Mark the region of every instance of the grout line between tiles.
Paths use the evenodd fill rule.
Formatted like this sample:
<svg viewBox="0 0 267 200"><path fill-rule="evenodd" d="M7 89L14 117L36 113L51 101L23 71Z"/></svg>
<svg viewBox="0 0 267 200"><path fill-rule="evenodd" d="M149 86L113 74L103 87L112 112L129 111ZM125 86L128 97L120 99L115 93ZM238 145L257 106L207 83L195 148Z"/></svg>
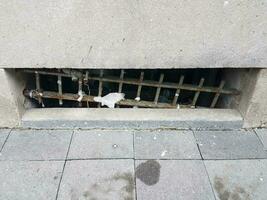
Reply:
<svg viewBox="0 0 267 200"><path fill-rule="evenodd" d="M206 165L204 161L204 159L202 162L207 176L208 178L211 189L214 196L214 200L216 200L216 195L214 190L212 184L208 171L206 167Z"/></svg>
<svg viewBox="0 0 267 200"><path fill-rule="evenodd" d="M256 136L262 145L263 149L264 148L264 144L262 140L255 129L253 129L253 131Z"/></svg>
<svg viewBox="0 0 267 200"><path fill-rule="evenodd" d="M136 177L136 163L135 154L136 156L135 151L135 133L133 130L133 154L134 168L134 177L135 191L135 200L137 200L137 185L136 182L137 184Z"/></svg>
<svg viewBox="0 0 267 200"><path fill-rule="evenodd" d="M68 161L78 161L103 160L150 160L169 161L198 161L203 160L201 159L166 159L148 158L136 158L138 159L130 158L78 158L76 159L65 159L67 160L61 159L42 160L0 160L0 162L49 162ZM203 159L205 161L234 161L251 160L267 160L267 158L236 158L234 159Z"/></svg>
<svg viewBox="0 0 267 200"><path fill-rule="evenodd" d="M74 133L74 130L72 130L72 132L71 136L70 141L67 152L65 159L65 161L63 167L61 176L59 182L58 186L55 200L59 199L58 198L60 188L64 173L66 164L68 159L67 160L70 149Z"/></svg>
<svg viewBox="0 0 267 200"><path fill-rule="evenodd" d="M8 134L0 150L0 154L4 148L5 145L13 129L14 128L10 129Z"/></svg>
<svg viewBox="0 0 267 200"><path fill-rule="evenodd" d="M201 150L196 137L195 134L194 130L191 130L193 134L195 141L196 144L201 158L201 160L204 160Z"/></svg>

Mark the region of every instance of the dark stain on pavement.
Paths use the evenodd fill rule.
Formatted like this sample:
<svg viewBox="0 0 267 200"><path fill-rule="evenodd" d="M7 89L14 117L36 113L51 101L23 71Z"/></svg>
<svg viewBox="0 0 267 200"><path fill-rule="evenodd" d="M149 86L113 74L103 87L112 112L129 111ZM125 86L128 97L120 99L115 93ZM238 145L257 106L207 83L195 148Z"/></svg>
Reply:
<svg viewBox="0 0 267 200"><path fill-rule="evenodd" d="M119 174L115 174L111 179L117 181L122 180L126 182L126 186L123 187L123 188L128 194L129 198L132 197L133 197L134 188L135 188L134 178L132 174L133 173L117 173Z"/></svg>
<svg viewBox="0 0 267 200"><path fill-rule="evenodd" d="M154 185L159 181L160 175L160 170L161 166L160 165L157 161L153 160L148 160L150 161L147 161L138 165L136 169L136 177L140 180L147 185L152 186L150 185Z"/></svg>
<svg viewBox="0 0 267 200"><path fill-rule="evenodd" d="M216 176L214 179L214 187L218 195L220 200L251 200L250 196L245 190L245 189L239 186L234 187L232 191L226 188L224 179L220 177Z"/></svg>
<svg viewBox="0 0 267 200"><path fill-rule="evenodd" d="M98 196L101 195L104 199L104 196L109 196L112 191L113 193L117 183L118 182L122 181L126 184L120 189L120 194L123 199L126 200L133 200L134 198L134 191L135 185L134 178L131 172L127 172L123 173L117 173L112 176L108 178L104 179L98 183L95 183L89 187L89 189L83 192L83 197L86 199L95 200L99 200Z"/></svg>

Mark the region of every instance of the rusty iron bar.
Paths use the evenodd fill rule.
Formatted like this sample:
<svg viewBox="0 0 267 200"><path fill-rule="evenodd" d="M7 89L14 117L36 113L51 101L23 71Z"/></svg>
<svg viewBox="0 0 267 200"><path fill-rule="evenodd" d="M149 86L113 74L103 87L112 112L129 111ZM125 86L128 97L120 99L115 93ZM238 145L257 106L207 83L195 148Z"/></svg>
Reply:
<svg viewBox="0 0 267 200"><path fill-rule="evenodd" d="M35 75L36 85L37 92L38 90L40 93L41 89L40 80L40 75L38 71L35 71ZM38 103L41 104L42 102L42 98L40 95L38 98Z"/></svg>
<svg viewBox="0 0 267 200"><path fill-rule="evenodd" d="M86 83L88 83L89 73L89 71L86 71L84 81Z"/></svg>
<svg viewBox="0 0 267 200"><path fill-rule="evenodd" d="M119 84L118 93L121 93L122 92L123 82L120 82ZM123 69L120 71L120 80L123 80L124 76L125 73ZM115 106L119 108L119 105L117 105Z"/></svg>
<svg viewBox="0 0 267 200"><path fill-rule="evenodd" d="M154 99L154 103L157 104L158 102L159 97L161 89L161 85L163 81L164 77L164 74L161 74L160 77L158 84L157 91L156 89L156 94Z"/></svg>
<svg viewBox="0 0 267 200"><path fill-rule="evenodd" d="M124 72L125 74L124 70L121 70L120 77L121 82L119 83L119 87L118 92L121 93L122 91L123 84L122 80L124 79Z"/></svg>
<svg viewBox="0 0 267 200"><path fill-rule="evenodd" d="M213 108L214 108L216 104L221 93L221 91L223 88L225 84L225 81L221 81L217 91L214 97L210 107Z"/></svg>
<svg viewBox="0 0 267 200"><path fill-rule="evenodd" d="M195 107L197 101L200 94L200 91L197 91L194 96L191 106L194 107ZM200 89L203 85L205 80L206 79L202 78L201 79L198 86Z"/></svg>
<svg viewBox="0 0 267 200"><path fill-rule="evenodd" d="M195 91L213 93L217 93L219 88L215 87L209 87L207 86L199 88L198 86L190 84L184 84L180 85L176 83L165 82L161 84L158 83L160 82L150 80L146 80L141 83L142 86L167 88L172 89L178 89L182 90ZM89 80L94 80L103 82L107 82L118 83L122 82L123 84L138 85L140 84L138 80L129 78L121 80L116 77L112 76L106 77L95 77L89 76ZM219 94L237 95L241 94L239 93L241 92L235 89L222 89ZM71 75L69 74L64 74L55 72L39 71L37 72L40 74L49 75L58 76L56 75L61 75L65 77L71 77ZM32 70L24 70L24 72L30 73L34 73L34 71Z"/></svg>
<svg viewBox="0 0 267 200"><path fill-rule="evenodd" d="M101 80L99 80L99 84L98 95L100 98L102 95L103 85L103 81ZM100 78L102 78L104 74L103 68L101 71L100 69ZM99 103L98 105L99 109L101 107L101 103Z"/></svg>
<svg viewBox="0 0 267 200"><path fill-rule="evenodd" d="M83 79L81 78L79 78L78 83L78 95L79 95L81 99L79 101L79 107L82 107L82 104L83 92L82 88L83 84Z"/></svg>
<svg viewBox="0 0 267 200"><path fill-rule="evenodd" d="M60 93L48 91L39 92L36 90L24 90L23 92L24 96L32 98L37 99L40 97L48 99L57 99L66 100L77 101L79 97L79 95L77 94L68 93L64 93L61 95L58 94ZM134 106L150 108L176 108L176 106L174 106L168 103L160 103L154 104L153 102L147 101L142 101L144 100L138 101L130 99L125 99L116 103L117 105L130 106ZM94 99L95 96L85 95L84 95L81 101L84 102L95 102ZM190 108L190 105L181 105L181 108Z"/></svg>
<svg viewBox="0 0 267 200"><path fill-rule="evenodd" d="M99 87L98 92L98 96L102 96L103 85L103 81L101 80L99 80ZM104 73L103 74L103 70L100 70L100 78L102 78ZM89 79L90 79L90 78L89 77Z"/></svg>
<svg viewBox="0 0 267 200"><path fill-rule="evenodd" d="M62 78L59 74L58 76L58 80L57 81L58 87L58 91L59 95L62 95ZM59 105L62 106L63 104L63 100L61 99L59 99Z"/></svg>
<svg viewBox="0 0 267 200"><path fill-rule="evenodd" d="M88 76L89 78L89 72L90 71L86 70L84 81L84 84L87 88L89 96L90 94L90 90L88 80L89 82ZM88 108L90 107L89 103L87 100L86 104Z"/></svg>
<svg viewBox="0 0 267 200"><path fill-rule="evenodd" d="M144 72L142 71L140 75L138 88L137 91L136 100L140 101L141 100L141 96L142 84L144 77Z"/></svg>
<svg viewBox="0 0 267 200"><path fill-rule="evenodd" d="M183 84L184 78L184 76L181 76L179 82L178 86L179 84L179 86L176 91L175 94L173 101L173 103L171 104L176 105L180 94L180 90L182 89L178 88Z"/></svg>
<svg viewBox="0 0 267 200"><path fill-rule="evenodd" d="M142 86L157 87L165 88L174 89L180 88L182 90L197 91L204 92L215 93L217 92L217 88L215 87L207 87L197 88L199 87L194 85L188 84L184 84L179 86L178 84L174 83L165 82L161 84L157 83L159 82L148 80L141 82L141 84ZM107 77L103 78L97 77L90 77L91 80L100 80L104 82L112 82L117 83L120 81L115 78L117 77ZM223 89L222 91L221 89L221 94L238 95L241 93L238 90L234 89ZM139 84L138 80L134 79L124 79L123 82L124 84L128 84L137 85Z"/></svg>

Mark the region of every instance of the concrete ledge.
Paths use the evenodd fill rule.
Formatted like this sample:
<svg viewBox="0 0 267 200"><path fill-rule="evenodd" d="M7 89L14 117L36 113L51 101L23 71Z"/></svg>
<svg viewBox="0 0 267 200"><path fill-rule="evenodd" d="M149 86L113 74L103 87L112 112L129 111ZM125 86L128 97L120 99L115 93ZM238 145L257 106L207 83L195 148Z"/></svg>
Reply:
<svg viewBox="0 0 267 200"><path fill-rule="evenodd" d="M84 108L50 108L48 109L33 109L28 111L23 115L21 123L21 128L59 128L63 129L72 128L90 129L95 128L124 129L134 128L139 129L175 128L178 129L237 129L242 128L243 123L243 119L237 111L229 109L182 109L178 110L172 109L96 109L92 108L88 109Z"/></svg>

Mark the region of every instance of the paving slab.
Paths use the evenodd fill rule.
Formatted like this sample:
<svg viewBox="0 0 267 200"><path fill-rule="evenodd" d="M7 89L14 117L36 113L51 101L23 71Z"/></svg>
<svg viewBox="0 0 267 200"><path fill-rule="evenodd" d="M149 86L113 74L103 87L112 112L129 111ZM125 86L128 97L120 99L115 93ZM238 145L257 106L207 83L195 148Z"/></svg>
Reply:
<svg viewBox="0 0 267 200"><path fill-rule="evenodd" d="M264 150L267 151L267 129L255 129L255 130L261 141L264 147Z"/></svg>
<svg viewBox="0 0 267 200"><path fill-rule="evenodd" d="M263 146L260 141L256 134L252 131L242 131L236 130L234 131L195 131L195 136L197 140L201 153L204 159L244 159L267 158L267 152L263 150Z"/></svg>
<svg viewBox="0 0 267 200"><path fill-rule="evenodd" d="M133 158L133 132L129 131L116 131L110 130L106 131L102 130L90 130L86 131L75 131L74 134L68 157L70 159L77 159L98 158L96 159L103 158Z"/></svg>
<svg viewBox="0 0 267 200"><path fill-rule="evenodd" d="M216 199L221 200L262 200L267 199L267 195L266 191L267 187L267 160L218 160L216 161L205 161L206 168L210 178L216 197Z"/></svg>
<svg viewBox="0 0 267 200"><path fill-rule="evenodd" d="M145 161L143 160L137 160L136 163L136 175L137 199L144 200L164 200L162 199L175 200L179 199L186 200L190 200L194 199L203 200L214 200L214 196L203 162L199 160L158 160L160 161L152 160Z"/></svg>
<svg viewBox="0 0 267 200"><path fill-rule="evenodd" d="M159 131L135 131L135 144L134 142L135 149L135 158L138 159L201 159L193 133L194 132L188 131L174 131L163 130Z"/></svg>
<svg viewBox="0 0 267 200"><path fill-rule="evenodd" d="M0 152L6 139L10 131L10 129L0 129Z"/></svg>
<svg viewBox="0 0 267 200"><path fill-rule="evenodd" d="M2 155L0 156L0 160L47 160L60 159L65 160L71 138L72 132L71 130L67 131L59 130L12 130L8 139L2 151Z"/></svg>
<svg viewBox="0 0 267 200"><path fill-rule="evenodd" d="M67 161L59 191L58 200L83 200L87 199L94 200L100 199L117 200L134 200L135 196L134 165L134 161L125 159L121 160L77 160Z"/></svg>
<svg viewBox="0 0 267 200"><path fill-rule="evenodd" d="M55 200L60 178L61 177L64 161L26 161L28 162L20 161L4 161L0 163L0 200L5 200Z"/></svg>

